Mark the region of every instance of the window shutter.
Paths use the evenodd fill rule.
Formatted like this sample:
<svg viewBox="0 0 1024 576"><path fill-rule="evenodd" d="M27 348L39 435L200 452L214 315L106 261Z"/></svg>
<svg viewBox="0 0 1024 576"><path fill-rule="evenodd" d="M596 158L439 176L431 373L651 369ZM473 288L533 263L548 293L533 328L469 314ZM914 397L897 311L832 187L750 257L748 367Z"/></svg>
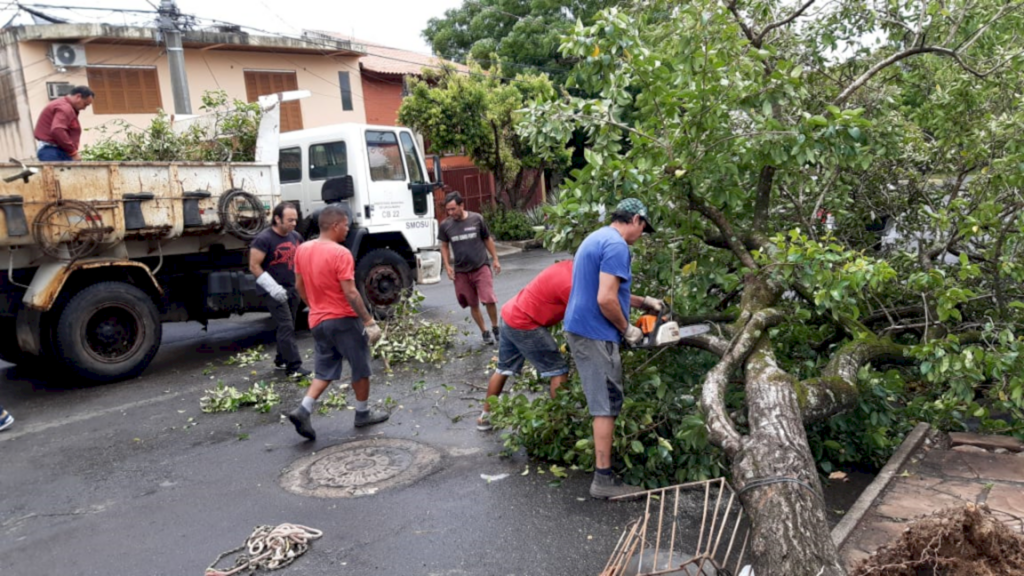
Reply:
<svg viewBox="0 0 1024 576"><path fill-rule="evenodd" d="M248 102L256 102L259 96L298 89L296 72L290 71L263 71L245 70L244 75ZM285 132L303 129L302 114L299 100L283 103L281 107L281 131Z"/></svg>
<svg viewBox="0 0 1024 576"><path fill-rule="evenodd" d="M90 67L87 71L88 84L95 94L93 108L94 114L154 114L163 107L156 68L142 68Z"/></svg>

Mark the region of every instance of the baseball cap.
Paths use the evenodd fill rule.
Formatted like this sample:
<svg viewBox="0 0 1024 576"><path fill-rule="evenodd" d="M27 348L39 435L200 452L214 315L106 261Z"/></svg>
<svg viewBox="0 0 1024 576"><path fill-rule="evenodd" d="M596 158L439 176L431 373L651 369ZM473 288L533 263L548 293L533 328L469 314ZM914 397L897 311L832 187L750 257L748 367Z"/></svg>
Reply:
<svg viewBox="0 0 1024 576"><path fill-rule="evenodd" d="M644 232L649 233L655 233L655 228L651 225L646 206L638 198L626 198L619 202L615 210L618 211L641 216L644 222Z"/></svg>

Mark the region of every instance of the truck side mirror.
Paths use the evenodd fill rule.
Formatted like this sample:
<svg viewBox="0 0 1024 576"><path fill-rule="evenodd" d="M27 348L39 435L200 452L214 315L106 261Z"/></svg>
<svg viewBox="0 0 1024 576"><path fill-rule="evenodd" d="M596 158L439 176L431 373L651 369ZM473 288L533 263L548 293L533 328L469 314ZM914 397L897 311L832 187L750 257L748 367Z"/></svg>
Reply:
<svg viewBox="0 0 1024 576"><path fill-rule="evenodd" d="M322 186L321 193L321 199L326 203L334 203L354 197L355 193L354 182L351 175L347 175L339 177L332 178L325 181Z"/></svg>

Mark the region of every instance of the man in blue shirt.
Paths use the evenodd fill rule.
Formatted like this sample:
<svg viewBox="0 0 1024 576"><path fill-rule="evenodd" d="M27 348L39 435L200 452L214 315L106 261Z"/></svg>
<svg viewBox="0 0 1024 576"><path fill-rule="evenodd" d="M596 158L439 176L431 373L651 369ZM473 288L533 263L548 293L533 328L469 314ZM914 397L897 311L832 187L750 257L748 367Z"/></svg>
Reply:
<svg viewBox="0 0 1024 576"><path fill-rule="evenodd" d="M619 346L622 339L634 346L642 337L641 329L629 323L629 307L660 311L664 303L657 299L631 295L631 255L629 248L644 232L653 233L644 204L636 198L627 198L619 203L612 215L612 223L590 234L580 246L574 257L572 285L564 322L566 336L579 373L593 422L593 434L595 446L595 474L590 489L591 497L603 499L637 493L641 488L625 484L611 472L611 451L615 420L621 409L623 400L622 368Z"/></svg>

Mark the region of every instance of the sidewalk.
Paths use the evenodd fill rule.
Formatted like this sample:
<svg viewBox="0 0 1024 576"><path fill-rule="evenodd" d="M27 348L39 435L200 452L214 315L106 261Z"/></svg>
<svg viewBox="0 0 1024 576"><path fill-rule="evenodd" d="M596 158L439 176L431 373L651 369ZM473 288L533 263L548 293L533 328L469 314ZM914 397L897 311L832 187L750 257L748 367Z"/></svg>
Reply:
<svg viewBox="0 0 1024 576"><path fill-rule="evenodd" d="M848 570L882 546L894 542L910 523L944 508L961 507L967 503L987 505L994 515L1016 533L1024 533L1024 443L1009 437L951 433L948 444L925 441L910 457L860 519L839 550Z"/></svg>

